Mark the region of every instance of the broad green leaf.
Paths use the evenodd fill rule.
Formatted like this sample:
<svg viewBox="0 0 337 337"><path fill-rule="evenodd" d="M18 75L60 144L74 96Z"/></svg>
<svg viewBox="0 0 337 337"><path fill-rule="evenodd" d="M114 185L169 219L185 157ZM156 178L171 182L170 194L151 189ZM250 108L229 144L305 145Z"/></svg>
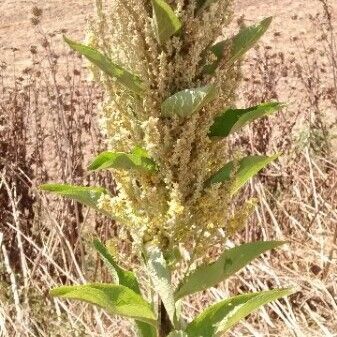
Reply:
<svg viewBox="0 0 337 337"><path fill-rule="evenodd" d="M268 17L260 22L259 24L243 28L239 33L232 38L231 43L231 57L228 63L231 65L244 55L248 50L252 48L265 33L268 29L272 21L272 17Z"/></svg>
<svg viewBox="0 0 337 337"><path fill-rule="evenodd" d="M110 271L117 275L118 279L117 280L119 284L129 288L139 295L141 294L138 282L136 277L134 273L130 271L126 271L117 264L113 257L108 250L99 240L95 239L93 242L95 248L100 255L103 261Z"/></svg>
<svg viewBox="0 0 337 337"><path fill-rule="evenodd" d="M288 296L294 293L294 289L288 289L278 289L257 293L255 297L249 300L241 306L240 306L233 311L226 317L223 320L219 325L217 329L217 334L222 334L230 329L240 321L256 310L265 305L269 303L277 300L283 297Z"/></svg>
<svg viewBox="0 0 337 337"><path fill-rule="evenodd" d="M54 193L61 196L71 199L98 210L98 202L102 195L110 195L104 188L98 187L88 187L78 186L66 184L45 184L40 186L40 189L45 191Z"/></svg>
<svg viewBox="0 0 337 337"><path fill-rule="evenodd" d="M222 114L215 118L214 123L210 128L209 137L225 137L237 131L245 126L249 123L254 121L259 118L267 116L279 110L283 105L277 102L271 102L269 103L265 103L245 109L228 109L222 113Z"/></svg>
<svg viewBox="0 0 337 337"><path fill-rule="evenodd" d="M207 74L213 74L218 66L223 60L226 64L226 66L231 66L244 55L247 51L253 47L264 34L269 27L272 21L272 17L269 17L260 22L259 24L247 27L241 29L239 33L230 39L221 41L215 44L209 48L209 51L213 53L216 57L216 60L212 63L205 65L203 69L202 73ZM228 57L228 60L224 60L225 57ZM229 51L227 53L228 47Z"/></svg>
<svg viewBox="0 0 337 337"><path fill-rule="evenodd" d="M181 331L173 331L166 337L189 337L185 332L180 330Z"/></svg>
<svg viewBox="0 0 337 337"><path fill-rule="evenodd" d="M153 8L153 14L155 34L158 40L161 45L165 44L170 38L180 30L182 25L180 21L176 15L171 7L167 4L165 0L151 0Z"/></svg>
<svg viewBox="0 0 337 337"><path fill-rule="evenodd" d="M182 280L175 293L175 299L177 300L187 295L202 291L214 286L230 277L248 264L260 255L269 250L276 248L285 243L280 241L259 241L257 242L244 244L224 251L216 261L210 264L205 264L200 266L189 274Z"/></svg>
<svg viewBox="0 0 337 337"><path fill-rule="evenodd" d="M203 337L208 336L212 337L215 336L218 324L228 315L234 310L256 296L256 294L252 293L233 297L219 302L207 308L195 318L192 322L188 324L186 328L186 332L189 337Z"/></svg>
<svg viewBox="0 0 337 337"><path fill-rule="evenodd" d="M216 90L214 85L210 84L205 86L194 89L187 89L179 92L168 98L162 103L161 110L163 116L168 117L178 116L181 117L188 117L197 112L208 103L215 97Z"/></svg>
<svg viewBox="0 0 337 337"><path fill-rule="evenodd" d="M151 324L136 320L136 326L138 334L136 335L139 337L157 337L157 329L152 325Z"/></svg>
<svg viewBox="0 0 337 337"><path fill-rule="evenodd" d="M118 284L126 287L134 291L136 294L141 295L138 281L134 273L130 271L125 270L118 265L115 261L113 257L105 246L96 238L93 242L95 248L100 255L105 264L111 272L113 276L117 277ZM156 329L151 325L147 323L140 321L135 321L138 330L139 330L140 337L156 337Z"/></svg>
<svg viewBox="0 0 337 337"><path fill-rule="evenodd" d="M277 289L275 290L245 294L233 297L222 301L209 307L198 316L187 326L186 331L189 337L194 337L217 336L224 332L228 331L231 327L260 307L268 303L276 300L282 297L292 294L294 290L288 289Z"/></svg>
<svg viewBox="0 0 337 337"><path fill-rule="evenodd" d="M164 257L161 251L158 247L150 246L146 248L147 267L148 273L151 279L154 288L159 295L162 301L170 319L172 324L175 325L175 303L172 285L171 280L171 274Z"/></svg>
<svg viewBox="0 0 337 337"><path fill-rule="evenodd" d="M269 164L278 158L280 154L276 154L272 156L249 156L242 159L238 161L232 161L228 163L208 180L206 183L206 186L212 184L225 182L232 181L230 188L230 194L233 195L243 186L255 175Z"/></svg>
<svg viewBox="0 0 337 337"><path fill-rule="evenodd" d="M121 285L107 284L85 284L87 285L69 286L65 286L57 288L51 290L50 294L55 297L77 300L86 302L100 307L107 311L110 314L115 315L119 315L136 319L152 325L156 327L156 317L150 305L139 295L127 287Z"/></svg>
<svg viewBox="0 0 337 337"><path fill-rule="evenodd" d="M106 151L98 155L94 160L89 166L88 169L94 171L106 169L111 169L136 170L151 172L156 171L157 167L155 162L150 158L148 156L147 151L141 148L137 147L130 153L118 152L114 152Z"/></svg>
<svg viewBox="0 0 337 337"><path fill-rule="evenodd" d="M141 79L137 76L129 72L118 65L112 62L108 57L104 55L100 52L95 49L90 47L71 40L65 37L64 38L65 42L74 50L87 58L91 62L103 71L104 73L113 78L119 83L129 90L139 95L143 95L146 89L144 84Z"/></svg>

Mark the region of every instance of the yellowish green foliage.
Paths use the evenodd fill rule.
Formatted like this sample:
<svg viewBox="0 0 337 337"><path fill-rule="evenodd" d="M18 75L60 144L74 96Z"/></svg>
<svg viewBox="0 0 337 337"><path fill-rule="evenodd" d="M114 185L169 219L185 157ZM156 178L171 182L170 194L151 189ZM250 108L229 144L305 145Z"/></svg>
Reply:
<svg viewBox="0 0 337 337"><path fill-rule="evenodd" d="M206 11L196 11L196 5L192 0L185 6L183 1L170 1L171 5L182 24L182 29L164 44L158 44L157 38L154 34L152 12L146 1L131 0L126 2L112 0L103 6L98 2L98 18L91 23L87 41L91 47L99 49L115 63L134 74L144 82L144 87L149 88L141 98L133 94L115 80L93 67L94 74L105 86L107 94L102 109L102 126L106 134L109 150L124 152L131 152L135 145L145 149L149 155L158 165L158 173L150 175L137 171L124 172L115 170L113 173L118 185L118 197L101 196L100 207L122 221L130 230L137 242L156 241L164 250L175 247L178 243L184 244L195 241L202 242L201 237L210 235L215 244L220 229L233 217L228 212L231 206L226 184L217 184L205 189L204 182L229 160L226 148L226 141L213 141L208 137L209 129L218 113L226 107L232 105L238 77L237 68L219 68L214 76L200 76L200 71L205 51L219 36L219 28L227 25L231 12L231 0L221 0L216 2ZM162 103L175 94L188 89L196 89L211 85L215 88L211 99L205 100L205 105L198 105L190 116L162 116Z"/></svg>
<svg viewBox="0 0 337 337"><path fill-rule="evenodd" d="M235 210L232 198L256 174L279 156L252 155L239 159L233 150L228 151L227 137L251 122L277 110L279 103L268 103L246 109L232 109L239 75L238 59L257 42L271 22L270 18L251 28L242 29L238 35L217 44L219 29L226 26L230 18L230 0L155 0L97 1L97 19L91 22L87 45L65 38L65 42L91 62L94 76L105 88L106 96L101 108L102 128L106 135L108 149L93 160L88 168L94 170L110 169L117 184L117 195L112 195L103 189L54 184L43 185L43 189L82 202L107 214L126 227L133 238L159 301L158 310L142 296L136 274L120 267L106 247L96 240L95 247L110 270L116 284L93 284L60 287L50 291L53 296L84 301L101 307L109 313L134 318L140 337L185 337L218 336L264 304L291 293L286 289L238 296L211 306L189 323L184 332L178 302L184 296L207 289L226 279L265 251L279 246L283 242L264 242L242 245L226 251L215 261L201 265L185 277L174 291L172 281L172 272L183 248L191 253L191 263L198 256L206 257L205 250L242 228L255 206L254 200L248 200Z"/></svg>

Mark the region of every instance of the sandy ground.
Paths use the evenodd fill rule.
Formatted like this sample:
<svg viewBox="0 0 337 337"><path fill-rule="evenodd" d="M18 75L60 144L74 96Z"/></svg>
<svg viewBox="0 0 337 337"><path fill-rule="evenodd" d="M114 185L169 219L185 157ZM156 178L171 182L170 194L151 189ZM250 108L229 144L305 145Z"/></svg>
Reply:
<svg viewBox="0 0 337 337"><path fill-rule="evenodd" d="M49 33L58 32L62 29L66 29L69 35L80 39L83 35L86 19L93 11L93 0L63 0L39 1L17 0L0 0L0 60L4 60L10 63L13 57L11 49L13 47L20 49L16 52L16 63L24 65L30 45L34 44L34 29L30 22L30 12L32 7L36 5L42 8L44 12L43 27ZM246 19L253 22L268 16L275 16L272 30L281 32L281 38L273 39L271 33L265 37L272 44L279 44L286 51L289 47L289 38L302 32L309 42L314 32L311 32L307 20L308 14L315 14L320 8L320 3L316 0L267 0L263 1L251 0L236 0L236 16L245 15ZM337 13L337 1L331 1L335 13ZM294 15L298 15L298 20L291 20Z"/></svg>

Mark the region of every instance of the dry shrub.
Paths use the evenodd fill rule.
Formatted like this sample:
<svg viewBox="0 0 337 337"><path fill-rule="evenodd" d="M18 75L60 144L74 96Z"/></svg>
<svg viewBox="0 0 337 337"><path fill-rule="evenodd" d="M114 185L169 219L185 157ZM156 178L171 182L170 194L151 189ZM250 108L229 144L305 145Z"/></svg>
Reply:
<svg viewBox="0 0 337 337"><path fill-rule="evenodd" d="M13 48L13 64L1 63L0 84L0 233L1 256L0 261L0 336L48 335L52 336L65 335L68 329L58 331L58 326L49 325L56 319L55 312L46 296L47 284L51 282L51 276L64 283L74 272L75 278L79 277L82 265L86 260L86 246L79 239L81 233L101 232L105 238L113 236L111 224L105 227L106 220L102 217L91 215L80 205L65 201L53 202L41 199L35 187L43 182L61 177L62 181L85 185L91 183L104 184L113 188L112 179L106 175L97 175L87 176L84 171L89 157L103 149L102 138L98 130L96 118L96 106L102 99L101 91L90 81L86 79L84 66L79 58L72 54L64 53L53 48L55 41L60 39L60 34L45 34L40 26L36 26L36 45L31 45L29 52L29 65L22 71L15 70L17 49ZM91 269L94 274L96 267L93 260ZM52 209L55 218L49 217ZM74 326L74 331L84 329ZM1 320L6 318L6 324Z"/></svg>

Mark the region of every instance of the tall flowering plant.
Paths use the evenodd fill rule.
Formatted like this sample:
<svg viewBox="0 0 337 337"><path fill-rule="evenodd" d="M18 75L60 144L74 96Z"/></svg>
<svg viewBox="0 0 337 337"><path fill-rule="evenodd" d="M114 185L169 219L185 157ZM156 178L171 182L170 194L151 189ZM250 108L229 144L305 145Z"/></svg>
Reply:
<svg viewBox="0 0 337 337"><path fill-rule="evenodd" d="M206 258L208 249L217 244L225 242L226 238L242 227L255 206L253 200L247 200L242 206L235 208L233 199L243 186L262 169L277 158L279 154L238 157L229 146L228 136L238 132L249 123L277 111L282 105L277 102L264 102L256 106L238 109L234 108L235 92L240 76L239 68L242 57L260 38L267 30L272 20L268 18L255 25L241 28L236 35L222 39L220 30L228 24L231 16L231 0L113 0L106 4L96 0L97 18L91 22L85 45L65 37L65 43L89 60L94 78L103 84L106 95L101 110L102 128L106 136L108 150L98 155L89 166L90 171L111 170L117 185L116 195L101 187L88 187L54 184L42 185L42 189L75 200L102 212L124 226L132 238L135 250L139 255L152 285L140 285L135 273L120 267L117 260L100 241L94 240L94 246L113 275L114 284L90 284L60 287L51 290L51 296L85 301L103 308L109 313L133 319L139 336L201 337L222 335L260 306L291 293L290 289L278 289L235 296L212 305L188 323L181 316L182 298L209 288L225 280L261 254L282 244L275 241L248 243L226 250L211 262ZM184 259L192 266L186 275L181 275L179 267ZM170 278L173 272L180 275L181 282L174 287ZM141 290L147 287L155 289L152 296L145 297Z"/></svg>

